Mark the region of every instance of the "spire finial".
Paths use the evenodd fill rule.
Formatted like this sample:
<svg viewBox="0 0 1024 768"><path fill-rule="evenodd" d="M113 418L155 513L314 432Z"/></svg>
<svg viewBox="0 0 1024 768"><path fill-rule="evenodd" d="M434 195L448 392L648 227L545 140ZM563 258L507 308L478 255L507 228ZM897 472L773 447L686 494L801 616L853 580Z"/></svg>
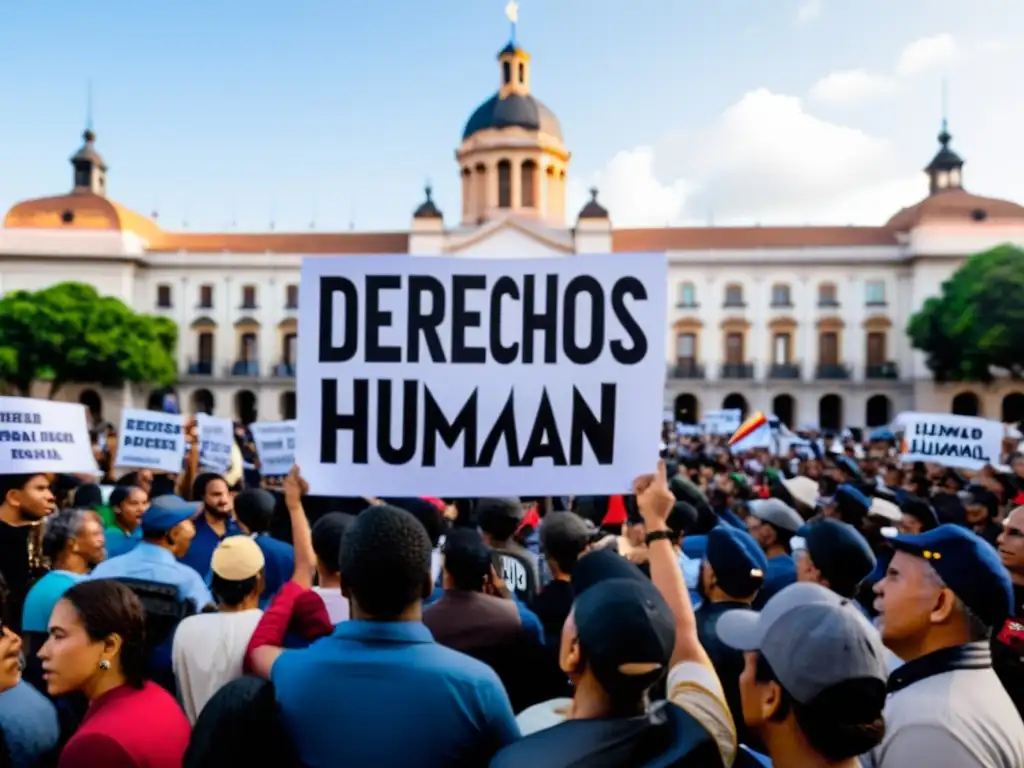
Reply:
<svg viewBox="0 0 1024 768"><path fill-rule="evenodd" d="M89 132L93 132L93 86L91 78L87 83L87 103L86 130Z"/></svg>
<svg viewBox="0 0 1024 768"><path fill-rule="evenodd" d="M948 126L948 78L943 78L941 88L941 128L939 136L940 143L944 146L948 145L951 139Z"/></svg>
<svg viewBox="0 0 1024 768"><path fill-rule="evenodd" d="M514 46L516 42L516 35L518 20L519 4L514 0L509 0L509 1L505 8L505 13L511 24L511 42Z"/></svg>
<svg viewBox="0 0 1024 768"><path fill-rule="evenodd" d="M430 178L426 179L424 188L426 200L428 202L432 202L432 192L433 190Z"/></svg>
<svg viewBox="0 0 1024 768"><path fill-rule="evenodd" d="M598 188L596 186L590 188L589 191L592 201L596 202L599 192Z"/></svg>

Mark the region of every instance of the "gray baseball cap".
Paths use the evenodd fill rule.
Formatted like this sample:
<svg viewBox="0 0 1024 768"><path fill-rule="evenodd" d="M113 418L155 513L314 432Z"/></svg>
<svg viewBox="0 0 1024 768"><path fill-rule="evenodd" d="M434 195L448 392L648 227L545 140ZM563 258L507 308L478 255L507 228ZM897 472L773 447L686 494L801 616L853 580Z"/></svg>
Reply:
<svg viewBox="0 0 1024 768"><path fill-rule="evenodd" d="M885 649L878 632L849 600L818 584L801 582L782 589L768 601L760 613L748 610L736 610L725 613L718 619L717 632L720 640L728 646L741 651L758 651L771 666L781 686L799 703L807 704L827 689L848 680L868 678L886 682L888 677Z"/></svg>
<svg viewBox="0 0 1024 768"><path fill-rule="evenodd" d="M762 521L771 524L782 530L795 533L804 525L805 521L794 509L781 500L776 498L759 499L748 502L749 514Z"/></svg>

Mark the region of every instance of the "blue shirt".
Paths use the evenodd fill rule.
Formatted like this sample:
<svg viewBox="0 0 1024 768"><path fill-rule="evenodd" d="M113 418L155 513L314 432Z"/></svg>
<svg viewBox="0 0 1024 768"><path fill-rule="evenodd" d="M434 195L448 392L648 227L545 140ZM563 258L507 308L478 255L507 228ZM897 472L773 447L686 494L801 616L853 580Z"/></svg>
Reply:
<svg viewBox="0 0 1024 768"><path fill-rule="evenodd" d="M765 580L755 599L752 607L756 610L760 610L769 599L780 590L796 582L797 578L795 562L790 554L783 554L768 559L768 566L765 576Z"/></svg>
<svg viewBox="0 0 1024 768"><path fill-rule="evenodd" d="M85 575L63 570L55 570L47 573L32 586L27 594L23 608L22 621L22 631L47 633L49 619L55 605L70 587L85 579Z"/></svg>
<svg viewBox="0 0 1024 768"><path fill-rule="evenodd" d="M195 519L194 524L196 532L188 551L183 557L179 558L179 562L191 567L204 579L209 575L213 552L222 540L228 536L243 535L243 531L232 518L227 519L223 537L212 529L207 521L205 512Z"/></svg>
<svg viewBox="0 0 1024 768"><path fill-rule="evenodd" d="M207 586L195 570L177 561L169 550L146 541L141 541L136 547L127 553L100 563L90 574L90 578L130 578L177 586L180 599L192 599L198 612L207 604L215 602Z"/></svg>
<svg viewBox="0 0 1024 768"><path fill-rule="evenodd" d="M134 548L142 539L142 532L141 527L137 527L129 536L123 530L117 527L105 528L106 553L108 559L124 554Z"/></svg>
<svg viewBox="0 0 1024 768"><path fill-rule="evenodd" d="M10 759L10 764L16 768L44 765L44 759L56 750L60 737L60 727L57 711L53 703L29 684L23 681L0 695L0 731L3 735L3 744Z"/></svg>
<svg viewBox="0 0 1024 768"><path fill-rule="evenodd" d="M419 768L486 765L498 750L521 737L507 695L496 673L485 664L435 642L429 630L420 622L374 622L351 620L338 624L332 634L305 649L284 651L273 665L271 677L283 720L297 748L300 763L311 768L333 768L337 766L398 766L415 764Z"/></svg>
<svg viewBox="0 0 1024 768"><path fill-rule="evenodd" d="M702 605L703 599L698 590L700 582L701 559L689 557L683 552L679 552L678 557L686 585L690 594L691 603L694 611Z"/></svg>
<svg viewBox="0 0 1024 768"><path fill-rule="evenodd" d="M254 535L253 539L263 552L265 558L264 575L265 588L261 599L268 600L275 595L286 582L292 578L295 567L295 553L292 545L274 538L266 533Z"/></svg>

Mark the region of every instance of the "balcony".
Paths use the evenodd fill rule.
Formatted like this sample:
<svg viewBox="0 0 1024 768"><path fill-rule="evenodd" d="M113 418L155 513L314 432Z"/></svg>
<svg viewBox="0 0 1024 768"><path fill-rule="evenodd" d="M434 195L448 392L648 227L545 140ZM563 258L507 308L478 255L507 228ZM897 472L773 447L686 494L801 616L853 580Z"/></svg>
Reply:
<svg viewBox="0 0 1024 768"><path fill-rule="evenodd" d="M743 363L726 363L721 366L720 371L720 379L754 379L754 368L753 364Z"/></svg>
<svg viewBox="0 0 1024 768"><path fill-rule="evenodd" d="M239 360L234 362L228 369L228 375L235 377L259 377L260 373L259 363L256 361Z"/></svg>
<svg viewBox="0 0 1024 768"><path fill-rule="evenodd" d="M213 373L213 362L210 360L201 360L199 361L190 361L188 367L188 374L195 376L211 376Z"/></svg>
<svg viewBox="0 0 1024 768"><path fill-rule="evenodd" d="M281 378L294 378L296 375L296 365L293 363L279 363L273 367L272 374L274 377Z"/></svg>
<svg viewBox="0 0 1024 768"><path fill-rule="evenodd" d="M844 365L838 364L818 364L816 371L816 378L820 380L848 380L850 377L850 369Z"/></svg>
<svg viewBox="0 0 1024 768"><path fill-rule="evenodd" d="M668 377L675 379L701 379L705 378L705 366L691 360L681 360L674 364L668 365Z"/></svg>
<svg viewBox="0 0 1024 768"><path fill-rule="evenodd" d="M786 363L773 363L769 369L768 378L776 380L798 380L802 378L802 371L800 363L788 362Z"/></svg>
<svg viewBox="0 0 1024 768"><path fill-rule="evenodd" d="M865 378L869 380L897 380L899 376L898 366L896 362L890 361L880 364L870 364L866 366L865 373Z"/></svg>

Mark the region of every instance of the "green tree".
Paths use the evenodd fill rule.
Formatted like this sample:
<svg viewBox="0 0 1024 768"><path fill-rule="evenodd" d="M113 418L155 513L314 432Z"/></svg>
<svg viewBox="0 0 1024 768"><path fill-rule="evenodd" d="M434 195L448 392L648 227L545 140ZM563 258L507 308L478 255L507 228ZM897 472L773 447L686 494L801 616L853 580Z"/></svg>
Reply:
<svg viewBox="0 0 1024 768"><path fill-rule="evenodd" d="M126 382L146 382L158 387L173 385L177 375L175 355L177 332L175 324L167 318L138 314L116 298L101 295L90 285L67 281L36 291L14 291L0 298L0 380L17 393L28 396L33 381L48 381L51 399L68 383L86 383L117 387Z"/></svg>
<svg viewBox="0 0 1024 768"><path fill-rule="evenodd" d="M937 381L973 380L987 382L994 379L994 369L1004 369L1016 378L1024 372L1024 250L1009 244L972 256L943 284L940 296L929 298L918 312L911 317L907 329L913 347L927 353L927 363Z"/></svg>

